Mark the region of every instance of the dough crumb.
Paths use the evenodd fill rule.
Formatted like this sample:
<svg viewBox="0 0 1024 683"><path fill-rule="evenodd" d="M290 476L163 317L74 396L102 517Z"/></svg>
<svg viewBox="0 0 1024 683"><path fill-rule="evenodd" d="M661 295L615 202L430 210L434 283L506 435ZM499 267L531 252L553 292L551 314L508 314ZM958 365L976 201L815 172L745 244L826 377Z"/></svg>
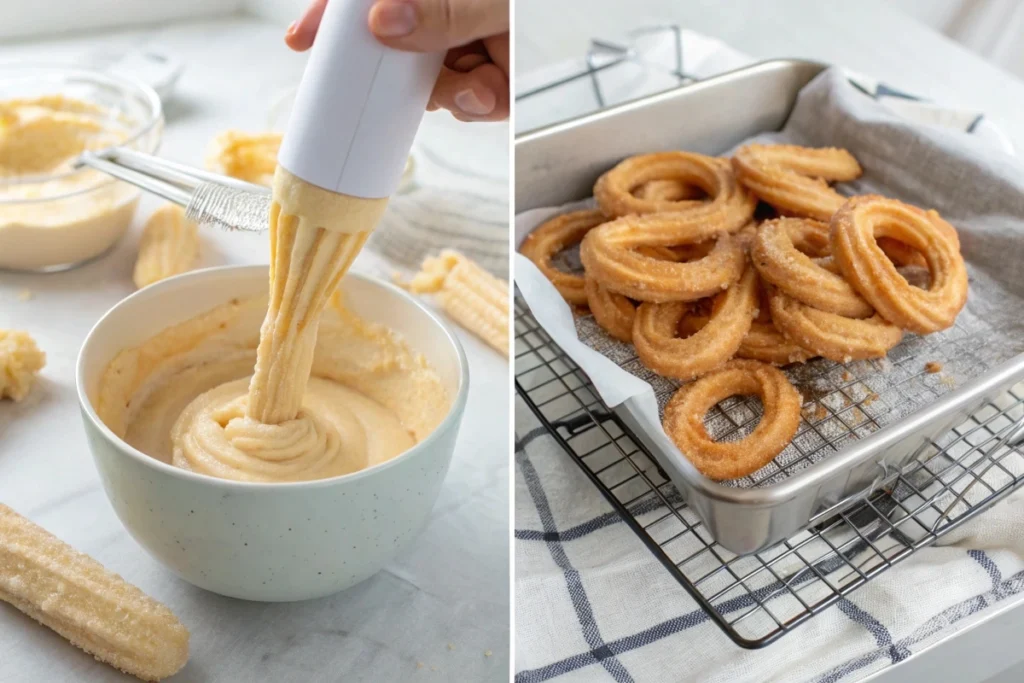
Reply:
<svg viewBox="0 0 1024 683"><path fill-rule="evenodd" d="M34 295L32 291L28 289L23 289L18 292L17 297L19 301L26 302L32 299Z"/></svg>
<svg viewBox="0 0 1024 683"><path fill-rule="evenodd" d="M424 668L424 666L425 666L423 662L417 662L416 664L416 668L419 669Z"/></svg>
<svg viewBox="0 0 1024 683"><path fill-rule="evenodd" d="M449 651L453 651L456 649L454 644L450 643L447 644L447 648Z"/></svg>
<svg viewBox="0 0 1024 683"><path fill-rule="evenodd" d="M484 652L484 656L487 657L491 657L493 653L492 652L491 650L485 650Z"/></svg>
<svg viewBox="0 0 1024 683"><path fill-rule="evenodd" d="M252 133L236 130L226 130L216 136L211 143L207 153L206 164L208 169L234 178L268 187L272 185L277 157L283 135L279 132L268 132Z"/></svg>
<svg viewBox="0 0 1024 683"><path fill-rule="evenodd" d="M0 330L0 399L7 398L19 402L27 396L35 380L37 373L45 366L46 356L27 332L12 330Z"/></svg>
<svg viewBox="0 0 1024 683"><path fill-rule="evenodd" d="M942 371L943 367L942 363L935 361L931 361L925 364L925 371L929 374L934 374L938 373Z"/></svg>

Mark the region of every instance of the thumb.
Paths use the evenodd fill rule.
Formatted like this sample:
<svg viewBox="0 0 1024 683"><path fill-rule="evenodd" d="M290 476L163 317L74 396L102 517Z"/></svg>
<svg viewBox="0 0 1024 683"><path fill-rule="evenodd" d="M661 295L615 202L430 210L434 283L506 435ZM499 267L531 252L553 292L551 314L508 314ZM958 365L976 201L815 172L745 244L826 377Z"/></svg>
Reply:
<svg viewBox="0 0 1024 683"><path fill-rule="evenodd" d="M399 49L426 52L439 52L489 36L504 33L509 30L509 0L378 0L371 9L369 17L370 28L379 40L392 47Z"/></svg>

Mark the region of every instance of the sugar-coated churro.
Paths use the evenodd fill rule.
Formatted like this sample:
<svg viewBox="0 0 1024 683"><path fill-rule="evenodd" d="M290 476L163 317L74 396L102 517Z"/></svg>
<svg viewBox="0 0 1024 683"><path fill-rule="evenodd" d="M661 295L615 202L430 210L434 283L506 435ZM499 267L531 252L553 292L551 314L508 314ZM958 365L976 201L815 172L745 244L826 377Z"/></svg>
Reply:
<svg viewBox="0 0 1024 683"><path fill-rule="evenodd" d="M143 680L156 681L175 674L186 664L189 651L189 632L168 608L106 569L92 558L76 550L4 505L0 504L0 598L67 639L73 644L102 661Z"/></svg>
<svg viewBox="0 0 1024 683"><path fill-rule="evenodd" d="M689 460L705 475L716 480L734 479L753 473L769 462L785 448L797 431L800 420L801 397L782 372L768 365L749 360L734 360L681 388L669 401L664 411L663 424L666 433ZM716 442L711 439L704 426L704 415L714 406L726 398L737 395L757 395L764 406L764 414L750 435L738 441Z"/></svg>
<svg viewBox="0 0 1024 683"><path fill-rule="evenodd" d="M632 343L632 331L636 313L636 307L627 297L609 291L598 283L595 278L586 278L585 287L589 308L599 326L615 339L628 343Z"/></svg>
<svg viewBox="0 0 1024 683"><path fill-rule="evenodd" d="M609 290L642 301L659 302L696 300L721 292L738 279L743 269L745 257L741 243L726 231L712 233L714 245L706 256L694 261L682 262L649 256L637 248L645 246L692 244L707 239L707 224L698 219L676 214L656 214L644 216L628 216L606 223L589 232L582 242L580 256L587 274Z"/></svg>
<svg viewBox="0 0 1024 683"><path fill-rule="evenodd" d="M848 362L852 360L882 357L902 339L902 330L876 314L864 319L853 319L810 307L773 288L770 294L770 311L775 325L785 337L802 347L837 362Z"/></svg>
<svg viewBox="0 0 1024 683"><path fill-rule="evenodd" d="M965 304L968 291L968 276L955 230L934 211L925 211L898 201L875 195L866 195L851 199L838 210L831 223L831 238L833 257L840 270L859 293L887 320L905 329L922 334L938 331L950 327ZM878 237L892 238L923 254L932 278L927 290L912 286L897 272L896 267L877 244Z"/></svg>
<svg viewBox="0 0 1024 683"><path fill-rule="evenodd" d="M788 215L827 221L846 199L829 186L826 181L850 181L862 174L861 166L847 150L836 148L810 148L793 145L772 145L752 144L739 148L732 160L733 168L740 182L758 197Z"/></svg>
<svg viewBox="0 0 1024 683"><path fill-rule="evenodd" d="M722 212L729 231L734 231L749 221L756 206L756 198L737 182L727 160L687 152L671 151L634 156L626 159L600 177L594 187L594 195L600 209L609 217L666 212L686 212L711 206ZM708 200L681 200L651 199L638 196L633 191L652 181L666 180L697 187L708 195Z"/></svg>
<svg viewBox="0 0 1024 683"><path fill-rule="evenodd" d="M688 312L687 304L679 301L659 304L643 303L637 310L632 337L638 356L645 366L662 375L684 380L692 379L719 366L734 356L750 326L757 309L757 276L753 268L747 268L738 282L719 296L721 300L705 326L689 337L683 338L678 337L680 321Z"/></svg>
<svg viewBox="0 0 1024 683"><path fill-rule="evenodd" d="M529 234L521 245L519 251L533 262L552 283L569 304L582 305L587 303L587 294L584 290L583 277L562 271L554 267L551 260L558 252L580 242L591 229L608 220L600 210L584 210L562 214L545 222Z"/></svg>
<svg viewBox="0 0 1024 683"><path fill-rule="evenodd" d="M809 251L817 257L829 255L829 229L827 224L808 219L782 218L761 223L751 248L751 257L762 278L797 300L821 310L852 318L865 318L873 314L873 308L856 291L844 277L823 267L804 251Z"/></svg>

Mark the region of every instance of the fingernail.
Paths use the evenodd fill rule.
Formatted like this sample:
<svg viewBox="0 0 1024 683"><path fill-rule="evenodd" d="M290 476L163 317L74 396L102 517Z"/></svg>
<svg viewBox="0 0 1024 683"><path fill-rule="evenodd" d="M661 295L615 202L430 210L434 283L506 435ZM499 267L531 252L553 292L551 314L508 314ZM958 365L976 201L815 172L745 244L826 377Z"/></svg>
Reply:
<svg viewBox="0 0 1024 683"><path fill-rule="evenodd" d="M377 36L388 38L395 38L409 35L416 29L418 22L418 14L416 9L411 3L403 2L383 1L373 6L370 17L372 29Z"/></svg>
<svg viewBox="0 0 1024 683"><path fill-rule="evenodd" d="M297 27L297 22L293 20L286 30L286 36L293 36Z"/></svg>
<svg viewBox="0 0 1024 683"><path fill-rule="evenodd" d="M489 101L484 101L471 89L467 89L459 92L454 96L454 102L461 111L467 114L478 116L486 115L492 112L495 106L493 95L489 93L484 99Z"/></svg>

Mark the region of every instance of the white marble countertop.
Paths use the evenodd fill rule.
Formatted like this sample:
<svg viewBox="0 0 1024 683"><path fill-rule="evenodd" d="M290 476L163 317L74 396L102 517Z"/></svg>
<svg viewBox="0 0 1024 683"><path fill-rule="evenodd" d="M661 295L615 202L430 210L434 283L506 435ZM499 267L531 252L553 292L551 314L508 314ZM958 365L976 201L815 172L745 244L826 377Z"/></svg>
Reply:
<svg viewBox="0 0 1024 683"><path fill-rule="evenodd" d="M506 360L467 333L461 336L469 357L472 385L456 453L429 525L414 545L375 577L343 593L313 602L267 605L222 598L178 580L149 557L124 531L101 489L85 440L75 394L74 365L82 340L101 314L132 291L131 277L140 221L110 254L75 271L52 275L0 274L0 327L29 329L49 357L40 382L24 403L0 402L0 499L171 607L192 632L190 663L172 681L506 681L509 672L508 367ZM163 155L198 165L212 136L225 128L263 129L271 99L297 81L304 60L283 48L282 28L248 19L231 19L0 47L0 60L23 58L49 62L71 60L91 51L157 44L188 61L169 107ZM0 682L131 680L79 651L4 603L0 603ZM458 133L470 136L462 149L447 142L456 123L447 114L430 114L421 130L421 143L444 138L447 153L496 183L507 182L506 127L489 125ZM215 233L203 235L203 265L266 262L266 237ZM381 269L367 254L356 262L356 269ZM157 202L146 199L137 217L144 218ZM18 299L23 288L35 294L29 302Z"/></svg>
<svg viewBox="0 0 1024 683"><path fill-rule="evenodd" d="M644 0L626 3L615 0L516 0L516 72L518 76L553 63L585 56L591 38L622 39L625 32L638 27L673 24L717 38L756 58L804 58L842 66L883 80L887 85L951 106L983 112L1010 137L1018 151L1024 149L1024 120L1019 113L1024 102L1024 83L940 34L878 0L839 3L814 0L729 0ZM1014 645L1024 621L1024 598L1016 598L981 622L948 637L927 650L870 678L878 683L946 680L995 682L994 676L1004 671L1000 681L1019 680L1024 673L1021 650Z"/></svg>

